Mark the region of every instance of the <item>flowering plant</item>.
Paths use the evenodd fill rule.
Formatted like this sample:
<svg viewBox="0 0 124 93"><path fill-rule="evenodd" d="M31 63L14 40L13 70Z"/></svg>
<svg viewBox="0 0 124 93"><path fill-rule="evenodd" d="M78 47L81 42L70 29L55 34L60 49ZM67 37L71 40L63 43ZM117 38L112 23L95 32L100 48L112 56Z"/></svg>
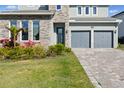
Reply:
<svg viewBox="0 0 124 93"><path fill-rule="evenodd" d="M0 40L0 43L3 43L1 44L9 42L9 40L10 39L4 38Z"/></svg>
<svg viewBox="0 0 124 93"><path fill-rule="evenodd" d="M29 41L24 43L26 47L33 47L34 44L36 44L32 41L30 39Z"/></svg>

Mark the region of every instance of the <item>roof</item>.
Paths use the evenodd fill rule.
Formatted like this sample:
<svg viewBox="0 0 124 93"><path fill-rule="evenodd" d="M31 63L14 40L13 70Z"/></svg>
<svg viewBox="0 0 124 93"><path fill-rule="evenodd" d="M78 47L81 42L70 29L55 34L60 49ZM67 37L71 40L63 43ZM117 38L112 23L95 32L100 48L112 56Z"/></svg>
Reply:
<svg viewBox="0 0 124 93"><path fill-rule="evenodd" d="M110 23L113 22L111 23L116 22L121 22L121 20L119 19L108 17L90 17L92 18L86 17L72 17L71 19L70 17L70 22L83 22L87 23L96 22L104 22L107 23L105 22Z"/></svg>
<svg viewBox="0 0 124 93"><path fill-rule="evenodd" d="M16 11L4 11L0 12L0 15L53 15L54 13L47 10L18 10Z"/></svg>
<svg viewBox="0 0 124 93"><path fill-rule="evenodd" d="M124 14L124 11L121 12L116 14L111 17L115 17L119 15Z"/></svg>

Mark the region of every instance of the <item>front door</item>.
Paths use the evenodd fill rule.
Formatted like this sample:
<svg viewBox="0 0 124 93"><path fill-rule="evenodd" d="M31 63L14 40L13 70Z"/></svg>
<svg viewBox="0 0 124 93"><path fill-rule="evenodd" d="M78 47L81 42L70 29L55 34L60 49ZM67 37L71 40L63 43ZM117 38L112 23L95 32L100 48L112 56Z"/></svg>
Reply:
<svg viewBox="0 0 124 93"><path fill-rule="evenodd" d="M64 27L57 27L57 43L60 44L58 43L63 44L64 44Z"/></svg>

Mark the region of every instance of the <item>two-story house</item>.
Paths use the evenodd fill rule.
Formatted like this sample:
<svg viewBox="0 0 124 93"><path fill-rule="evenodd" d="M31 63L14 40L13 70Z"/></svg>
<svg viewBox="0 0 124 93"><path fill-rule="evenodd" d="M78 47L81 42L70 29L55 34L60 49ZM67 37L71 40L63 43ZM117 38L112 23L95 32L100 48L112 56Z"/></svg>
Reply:
<svg viewBox="0 0 124 93"><path fill-rule="evenodd" d="M60 43L64 44L69 47L74 48L116 48L118 44L118 25L121 21L121 20L114 18L112 18L108 17L108 10L109 6L105 5L99 6L95 6L89 5L91 6L77 5L43 5L29 6L21 5L23 6L18 6L18 10L16 11L5 11L0 13L0 39L3 38L9 38L11 37L11 33L9 31L5 31L5 25L10 27L10 26L14 25L18 27L19 28L24 28L28 31L26 32L20 32L19 37L16 41L22 44L28 41L28 40L32 40L33 42L38 43L44 46L54 45L55 44Z"/></svg>

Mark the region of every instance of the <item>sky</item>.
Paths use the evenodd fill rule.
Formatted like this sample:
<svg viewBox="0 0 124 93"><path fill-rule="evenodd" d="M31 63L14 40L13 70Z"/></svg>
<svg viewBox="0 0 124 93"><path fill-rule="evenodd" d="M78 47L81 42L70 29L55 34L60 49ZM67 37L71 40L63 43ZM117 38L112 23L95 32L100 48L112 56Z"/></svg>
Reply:
<svg viewBox="0 0 124 93"><path fill-rule="evenodd" d="M124 11L124 5L110 5L109 8L109 16L111 16L122 11ZM17 7L19 6L15 5L0 5L0 11L9 10L17 10Z"/></svg>

